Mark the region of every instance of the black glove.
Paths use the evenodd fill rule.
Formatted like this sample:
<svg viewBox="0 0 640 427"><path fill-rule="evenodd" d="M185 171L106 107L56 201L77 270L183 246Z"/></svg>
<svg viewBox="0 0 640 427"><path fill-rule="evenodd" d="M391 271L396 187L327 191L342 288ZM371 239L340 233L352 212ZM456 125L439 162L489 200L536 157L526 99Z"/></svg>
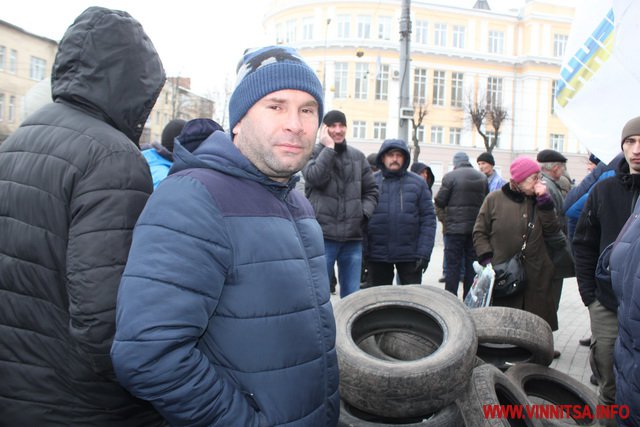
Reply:
<svg viewBox="0 0 640 427"><path fill-rule="evenodd" d="M423 273L427 268L429 264L429 259L421 258L419 258L416 262L415 271Z"/></svg>

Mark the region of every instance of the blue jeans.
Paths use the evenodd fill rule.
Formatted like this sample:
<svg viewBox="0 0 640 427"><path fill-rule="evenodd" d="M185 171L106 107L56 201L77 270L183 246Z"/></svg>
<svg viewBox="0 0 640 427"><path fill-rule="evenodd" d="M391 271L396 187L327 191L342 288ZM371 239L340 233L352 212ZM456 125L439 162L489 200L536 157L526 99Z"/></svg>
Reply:
<svg viewBox="0 0 640 427"><path fill-rule="evenodd" d="M475 274L472 264L476 257L471 234L445 234L444 243L444 254L447 268L445 276L445 289L457 296L461 274L464 274L463 285L463 299L470 290Z"/></svg>
<svg viewBox="0 0 640 427"><path fill-rule="evenodd" d="M362 241L351 241L341 242L330 240L325 240L325 255L329 277L331 277L334 266L337 260L338 266L338 280L340 287L340 295L342 298L357 291L360 287L360 282L362 262Z"/></svg>

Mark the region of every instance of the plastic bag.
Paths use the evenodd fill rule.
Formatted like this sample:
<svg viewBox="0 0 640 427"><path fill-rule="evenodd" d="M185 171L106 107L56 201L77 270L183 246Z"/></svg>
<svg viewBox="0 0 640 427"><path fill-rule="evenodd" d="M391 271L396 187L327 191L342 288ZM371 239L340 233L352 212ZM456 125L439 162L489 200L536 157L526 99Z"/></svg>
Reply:
<svg viewBox="0 0 640 427"><path fill-rule="evenodd" d="M473 266L476 275L470 290L464 300L464 303L467 307L472 308L486 307L490 305L494 282L495 280L495 273L491 264L483 267L476 261L474 261Z"/></svg>

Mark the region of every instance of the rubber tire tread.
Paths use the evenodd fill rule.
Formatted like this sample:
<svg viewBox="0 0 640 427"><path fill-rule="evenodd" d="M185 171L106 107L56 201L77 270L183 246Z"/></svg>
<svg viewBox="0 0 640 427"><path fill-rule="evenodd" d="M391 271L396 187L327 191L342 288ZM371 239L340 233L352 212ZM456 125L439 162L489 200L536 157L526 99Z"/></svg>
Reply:
<svg viewBox="0 0 640 427"><path fill-rule="evenodd" d="M506 307L490 306L471 310L471 315L474 321L478 338L478 350L477 355L486 362L505 370L512 364L526 362L549 366L553 360L553 336L551 328L545 320L534 314L523 310ZM483 352L483 344L508 344L514 348L492 349L500 356L494 357L488 357ZM519 357L521 349L528 353L526 358Z"/></svg>
<svg viewBox="0 0 640 427"><path fill-rule="evenodd" d="M376 420L374 415L371 420L367 420L360 418L358 414L354 413L344 401L341 401L339 420L337 426L340 427L397 427L400 425L403 427L460 427L463 423L462 417L458 408L454 402L442 409L437 411L421 421L417 422L411 422L406 419L399 419L390 424L383 420Z"/></svg>
<svg viewBox="0 0 640 427"><path fill-rule="evenodd" d="M552 368L530 363L521 363L508 369L505 374L530 397L536 397L557 405L579 405L583 408L586 404L590 407L591 413L595 415L598 403L597 395L586 385L564 373ZM569 422L548 419L542 420L544 426L565 426L576 425L597 426L598 422L595 416L593 420L582 419Z"/></svg>
<svg viewBox="0 0 640 427"><path fill-rule="evenodd" d="M336 323L336 347L340 371L340 394L343 399L357 409L374 415L393 418L412 417L432 413L452 403L465 387L474 364L477 345L475 327L468 310L461 301L442 289L423 285L406 285L402 286L379 286L358 291L339 301L334 308ZM431 338L440 333L442 337L438 349L428 356L417 360L405 361L382 360L366 353L356 343L371 336L393 331L398 332L406 331Z"/></svg>
<svg viewBox="0 0 640 427"><path fill-rule="evenodd" d="M486 418L483 409L484 405L519 405L523 408L531 403L522 389L514 383L501 371L496 367L490 364L484 364L473 369L471 377L467 387L456 402L463 418L465 427L504 427L511 426L542 427L540 420L534 419L510 420L503 418Z"/></svg>

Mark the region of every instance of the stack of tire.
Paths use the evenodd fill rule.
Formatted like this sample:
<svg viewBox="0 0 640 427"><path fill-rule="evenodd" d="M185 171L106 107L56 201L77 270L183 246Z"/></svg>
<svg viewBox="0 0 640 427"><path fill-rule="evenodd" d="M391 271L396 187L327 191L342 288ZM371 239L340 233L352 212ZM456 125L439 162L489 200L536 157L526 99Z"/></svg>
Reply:
<svg viewBox="0 0 640 427"><path fill-rule="evenodd" d="M483 409L490 405L510 405L532 408L532 402L555 405L589 405L595 414L596 396L588 387L560 372L548 367L553 357L553 336L548 324L538 316L519 310L501 307L490 307L469 310L457 297L437 287L420 285L382 286L361 290L337 302L334 308L337 328L336 343L340 373L341 408L339 426L362 427L387 426L449 427L474 426L552 426L556 420L529 419L524 411L523 419L513 420L487 417ZM596 425L594 420L581 419L580 425Z"/></svg>

